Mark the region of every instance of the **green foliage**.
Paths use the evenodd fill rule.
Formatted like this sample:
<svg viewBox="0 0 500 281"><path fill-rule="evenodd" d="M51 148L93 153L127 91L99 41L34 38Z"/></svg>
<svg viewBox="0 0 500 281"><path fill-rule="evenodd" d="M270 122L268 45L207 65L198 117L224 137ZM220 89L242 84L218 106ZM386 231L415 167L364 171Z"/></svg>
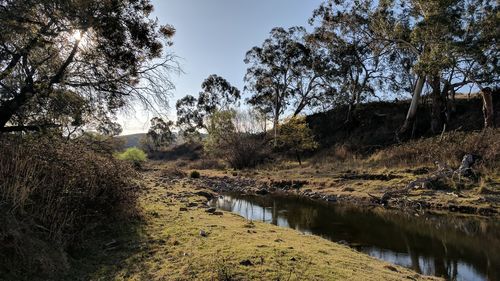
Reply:
<svg viewBox="0 0 500 281"><path fill-rule="evenodd" d="M148 132L145 137L140 140L141 148L143 148L150 154L153 152L161 151L170 145L175 141L175 135L172 130L174 125L173 121L166 121L158 117L154 117L156 118L151 119L151 126Z"/></svg>
<svg viewBox="0 0 500 281"><path fill-rule="evenodd" d="M188 95L177 101L176 106L178 119L177 120L177 125L181 129L183 136L189 140L200 140L200 134L199 130L208 128L206 121L211 118L212 115L219 111L228 111L232 107L237 105L241 97L240 91L223 78L217 75L210 75L202 84L202 92L200 92L198 98Z"/></svg>
<svg viewBox="0 0 500 281"><path fill-rule="evenodd" d="M147 160L147 156L145 152L138 148L134 147L133 148L129 148L123 152L116 155L118 159L131 162L134 166L139 167L141 167L143 163Z"/></svg>
<svg viewBox="0 0 500 281"><path fill-rule="evenodd" d="M297 159L301 164L301 154L308 151L312 151L318 148L318 143L314 139L312 132L309 127L304 116L298 116L290 118L287 121L279 127L280 132L277 138L277 149L283 151L287 151L293 154L297 157Z"/></svg>
<svg viewBox="0 0 500 281"><path fill-rule="evenodd" d="M199 172L195 170L193 171L191 171L190 176L190 178L197 179L201 177L201 176L200 172Z"/></svg>
<svg viewBox="0 0 500 281"><path fill-rule="evenodd" d="M208 135L204 142L205 150L210 154L216 156L220 156L224 146L225 146L227 141L233 137L236 132L234 121L236 114L235 110L228 110L224 111L217 111L212 114L209 119L207 123L207 129Z"/></svg>

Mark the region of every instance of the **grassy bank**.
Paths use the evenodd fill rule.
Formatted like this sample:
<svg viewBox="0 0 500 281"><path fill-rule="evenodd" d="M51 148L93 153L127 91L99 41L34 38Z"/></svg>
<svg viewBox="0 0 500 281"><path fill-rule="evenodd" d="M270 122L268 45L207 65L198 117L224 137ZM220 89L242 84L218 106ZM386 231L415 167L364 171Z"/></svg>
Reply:
<svg viewBox="0 0 500 281"><path fill-rule="evenodd" d="M205 211L206 198L196 194L205 194L207 190L196 188L185 179L172 179L171 174L166 176L162 169L145 173L139 205L141 210L141 218L127 226L121 223L112 223L100 239L88 244L87 249L92 249L92 256L84 256L76 262L74 276L87 276L92 280L403 280L426 280L431 278L421 276L409 270L380 261L345 247L314 236L304 235L292 230L256 222L251 222L231 213L222 213L210 214Z"/></svg>

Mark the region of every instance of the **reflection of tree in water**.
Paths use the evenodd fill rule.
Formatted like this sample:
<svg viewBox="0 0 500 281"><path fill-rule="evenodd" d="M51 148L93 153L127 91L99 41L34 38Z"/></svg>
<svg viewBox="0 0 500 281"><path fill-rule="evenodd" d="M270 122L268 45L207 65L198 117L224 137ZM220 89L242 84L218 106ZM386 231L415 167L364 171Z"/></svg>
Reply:
<svg viewBox="0 0 500 281"><path fill-rule="evenodd" d="M232 204L241 204L232 206L230 210L237 208L246 208L241 214L247 218L251 217L278 225L313 233L334 241L345 240L357 248L374 256L409 267L419 272L441 276L449 280L454 280L459 277L463 279L464 272L470 274L469 278L481 278L467 267L472 264L474 269L491 280L499 280L498 270L500 264L499 255L500 249L499 222L451 216L425 216L419 217L409 214L404 214L379 208L372 209L324 204L300 198L260 196L254 196L233 200Z"/></svg>

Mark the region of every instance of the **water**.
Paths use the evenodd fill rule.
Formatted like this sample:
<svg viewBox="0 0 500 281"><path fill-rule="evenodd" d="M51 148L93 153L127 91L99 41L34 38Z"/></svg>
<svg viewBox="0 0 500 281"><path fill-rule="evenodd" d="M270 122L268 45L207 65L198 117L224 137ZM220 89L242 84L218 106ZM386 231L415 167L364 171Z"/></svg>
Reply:
<svg viewBox="0 0 500 281"><path fill-rule="evenodd" d="M352 247L371 256L396 264L410 268L422 274L439 276L451 280L500 280L500 221L449 216L425 215L419 216L377 208L365 208L342 206L320 202L315 202L304 198L277 196L254 196L227 194L212 201L211 205L226 211L231 211L251 220L267 222L279 226L291 228L304 233L317 235L332 241L346 243Z"/></svg>

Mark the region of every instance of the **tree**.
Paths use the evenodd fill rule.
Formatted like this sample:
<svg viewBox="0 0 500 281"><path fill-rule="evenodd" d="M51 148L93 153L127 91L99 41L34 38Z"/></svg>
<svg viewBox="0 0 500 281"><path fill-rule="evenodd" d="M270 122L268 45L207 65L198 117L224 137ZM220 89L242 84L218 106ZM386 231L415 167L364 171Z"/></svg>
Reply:
<svg viewBox="0 0 500 281"><path fill-rule="evenodd" d="M176 105L177 113L177 120L176 124L181 131L184 137L191 141L197 139L199 139L200 135L198 129L203 128L203 114L199 111L197 106L198 102L196 98L190 95L188 95L183 98L177 101Z"/></svg>
<svg viewBox="0 0 500 281"><path fill-rule="evenodd" d="M325 71L325 78L331 86L335 88L334 103L348 104L349 108L346 119L346 123L353 121L353 111L358 105L369 97L375 97L377 88L381 89L384 84L393 83L398 80L388 70L387 64L384 64L384 58L391 52L386 43L375 40L370 35L369 7L368 2L362 2L344 3L334 6L333 2L328 2L315 11L310 23L315 25L315 30L309 37L315 48L323 49L329 58L329 71ZM348 7L343 10L338 6Z"/></svg>
<svg viewBox="0 0 500 281"><path fill-rule="evenodd" d="M171 65L173 57L164 52L164 47L170 45L174 30L171 26L159 26L156 21L148 18L154 8L148 0L140 1L134 0L112 1L80 0L71 1L59 0L50 1L38 0L1 0L0 5L0 28L3 32L0 36L0 130L5 130L6 126L26 125L45 126L46 117L51 114L57 115L58 108L49 106L64 93L71 93L75 98L65 99L66 103L75 102L75 106L84 107L88 117L106 117L104 120L110 120L109 115L133 101L141 101L145 106L166 105L169 92L173 86L166 75L176 68ZM91 112L98 113L99 116L92 116Z"/></svg>
<svg viewBox="0 0 500 281"><path fill-rule="evenodd" d="M271 31L270 36L260 47L254 47L246 53L245 63L250 65L245 76L246 90L253 92L253 96L248 101L251 105L264 109L272 109L273 115L273 129L276 137L280 116L284 113L288 106L293 105L293 116L300 114L306 107L319 105L326 94L322 77L325 66L323 62L324 57L321 53L317 53L306 41L306 33L304 27L293 27L287 30L280 28L275 28Z"/></svg>
<svg viewBox="0 0 500 281"><path fill-rule="evenodd" d="M151 119L151 126L143 141L143 145L147 147L148 152L154 151L158 151L167 146L173 143L175 139L175 135L172 130L174 123L171 121L165 121L159 117L155 117Z"/></svg>
<svg viewBox="0 0 500 281"><path fill-rule="evenodd" d="M176 105L178 119L177 120L177 124L181 129L185 137L189 139L199 138L199 130L203 129L207 130L207 123L212 115L219 111L229 111L238 104L241 97L240 91L223 78L217 75L210 75L202 84L202 90L199 94L198 98L188 95L178 101Z"/></svg>
<svg viewBox="0 0 500 281"><path fill-rule="evenodd" d="M295 156L300 165L302 165L301 156L304 152L311 151L318 147L318 143L314 139L312 132L309 127L304 116L296 116L290 118L283 124L279 127L280 133L277 139L277 148L280 150L289 152Z"/></svg>
<svg viewBox="0 0 500 281"><path fill-rule="evenodd" d="M327 30L333 25L343 28L344 24L354 22L358 33L372 42L368 47L373 50L389 50L379 53L380 60L384 60L392 66L399 64L404 66L405 72L409 69L415 78L411 79L413 86L413 96L406 120L400 131L403 135L413 127L417 112L417 107L425 84L430 85L432 102L431 115L431 132L436 133L442 130L447 119L446 101L449 94L466 85L475 85L481 88L483 83L495 83L498 79L498 49L495 42L499 32L487 27L498 23L497 12L498 8L494 1L437 0L379 1L366 0L360 1L349 1L335 0L324 3L315 13ZM483 71L476 71L482 67Z"/></svg>
<svg viewBox="0 0 500 281"><path fill-rule="evenodd" d="M237 133L236 127L234 121L236 114L236 110L226 110L220 111L213 112L208 121L206 126L208 135L205 141L204 146L206 151L215 156L223 156L227 144L229 139L231 139L233 135Z"/></svg>
<svg viewBox="0 0 500 281"><path fill-rule="evenodd" d="M198 100L198 109L203 110L206 114L210 114L218 110L229 110L231 107L236 106L241 97L241 93L237 88L231 85L228 81L221 77L217 75L210 75L202 84L202 92L200 92Z"/></svg>

